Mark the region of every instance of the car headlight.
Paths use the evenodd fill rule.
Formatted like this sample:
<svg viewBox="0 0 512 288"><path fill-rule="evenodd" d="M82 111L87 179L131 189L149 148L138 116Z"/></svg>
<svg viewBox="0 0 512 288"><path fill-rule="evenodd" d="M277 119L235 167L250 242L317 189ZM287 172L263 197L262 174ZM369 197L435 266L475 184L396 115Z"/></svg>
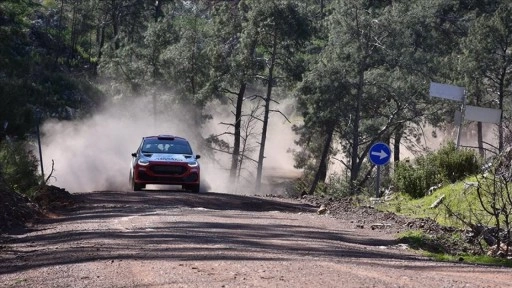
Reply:
<svg viewBox="0 0 512 288"><path fill-rule="evenodd" d="M198 162L196 161L190 161L192 162L188 162L188 166L191 167L197 167L198 166Z"/></svg>
<svg viewBox="0 0 512 288"><path fill-rule="evenodd" d="M143 158L140 159L136 162L140 165L145 166L149 164L149 160L145 159L141 159Z"/></svg>

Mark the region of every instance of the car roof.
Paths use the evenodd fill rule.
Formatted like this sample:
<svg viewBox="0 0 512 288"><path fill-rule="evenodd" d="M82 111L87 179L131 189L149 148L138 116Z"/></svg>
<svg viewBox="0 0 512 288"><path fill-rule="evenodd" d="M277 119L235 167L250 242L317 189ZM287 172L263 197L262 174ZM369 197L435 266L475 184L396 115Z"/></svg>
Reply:
<svg viewBox="0 0 512 288"><path fill-rule="evenodd" d="M161 140L175 140L188 142L185 138L177 136L171 135L167 135L168 134L164 135L150 136L143 137L143 140L149 139L154 140L160 139Z"/></svg>

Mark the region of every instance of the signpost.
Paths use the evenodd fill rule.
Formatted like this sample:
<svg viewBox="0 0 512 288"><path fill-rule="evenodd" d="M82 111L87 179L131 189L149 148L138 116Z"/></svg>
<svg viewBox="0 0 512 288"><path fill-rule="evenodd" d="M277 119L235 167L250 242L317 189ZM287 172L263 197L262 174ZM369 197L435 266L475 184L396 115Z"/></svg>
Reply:
<svg viewBox="0 0 512 288"><path fill-rule="evenodd" d="M461 111L457 111L455 118L456 125L458 123L457 142L456 147L458 148L460 144L461 132L464 120L465 120L499 124L501 121L501 115L502 111L499 109L486 108L466 105L465 100L465 95L466 93L465 88L452 85L430 82L430 97L436 97L456 101L462 102Z"/></svg>
<svg viewBox="0 0 512 288"><path fill-rule="evenodd" d="M499 124L501 119L501 110L499 109L486 108L467 105L465 111L464 119L470 121L475 121L479 122Z"/></svg>
<svg viewBox="0 0 512 288"><path fill-rule="evenodd" d="M430 84L430 96L456 101L463 101L463 100L465 96L465 88L457 86L451 85L432 82Z"/></svg>
<svg viewBox="0 0 512 288"><path fill-rule="evenodd" d="M458 148L460 144L462 125L464 120L465 102L465 88L457 86L432 82L430 84L430 89L429 93L431 97L436 97L456 101L462 102L461 111L461 117L460 122L458 126L457 139L456 147Z"/></svg>
<svg viewBox="0 0 512 288"><path fill-rule="evenodd" d="M369 152L369 156L370 160L373 164L377 166L376 189L376 197L379 198L380 196L380 167L384 165L388 164L391 158L391 152L390 147L386 144L381 142L377 142L371 146Z"/></svg>
<svg viewBox="0 0 512 288"><path fill-rule="evenodd" d="M451 85L432 82L430 84L430 96L456 101L463 101L465 94L465 88L457 86Z"/></svg>

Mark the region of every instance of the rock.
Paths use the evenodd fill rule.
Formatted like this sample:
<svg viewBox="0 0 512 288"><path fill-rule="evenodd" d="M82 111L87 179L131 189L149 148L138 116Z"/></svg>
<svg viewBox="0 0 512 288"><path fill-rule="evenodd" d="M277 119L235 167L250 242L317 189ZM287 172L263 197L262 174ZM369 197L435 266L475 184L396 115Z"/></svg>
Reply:
<svg viewBox="0 0 512 288"><path fill-rule="evenodd" d="M325 205L322 204L318 210L317 209L317 214L322 215L326 213L327 213L328 210L327 209L325 206Z"/></svg>
<svg viewBox="0 0 512 288"><path fill-rule="evenodd" d="M499 249L497 245L490 247L487 253L488 256L493 256L497 257L504 258L509 255L510 255L512 251L510 251L512 248L512 247L509 247L509 249L507 249L507 245L505 243L501 243Z"/></svg>
<svg viewBox="0 0 512 288"><path fill-rule="evenodd" d="M435 185L429 188L428 192L427 190L427 195L431 195L433 192L441 187L442 187L442 183Z"/></svg>
<svg viewBox="0 0 512 288"><path fill-rule="evenodd" d="M384 229L392 226L390 224L376 223L375 224L371 224L370 227L372 230L379 229Z"/></svg>
<svg viewBox="0 0 512 288"><path fill-rule="evenodd" d="M369 199L371 201L372 205L379 204L377 203L382 203L385 201L381 198L375 198L373 197Z"/></svg>
<svg viewBox="0 0 512 288"><path fill-rule="evenodd" d="M464 190L465 190L472 187L477 187L479 186L478 182L464 182Z"/></svg>

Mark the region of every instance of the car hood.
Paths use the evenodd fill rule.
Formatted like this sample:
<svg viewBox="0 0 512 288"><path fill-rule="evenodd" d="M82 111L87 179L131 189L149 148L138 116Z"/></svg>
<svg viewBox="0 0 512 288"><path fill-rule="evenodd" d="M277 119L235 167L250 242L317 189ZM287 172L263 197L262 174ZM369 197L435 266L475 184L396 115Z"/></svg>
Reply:
<svg viewBox="0 0 512 288"><path fill-rule="evenodd" d="M169 154L155 153L150 156L142 155L141 158L144 158L150 161L172 162L182 162L186 163L188 162L195 161L195 158L191 157L187 158L182 154Z"/></svg>

